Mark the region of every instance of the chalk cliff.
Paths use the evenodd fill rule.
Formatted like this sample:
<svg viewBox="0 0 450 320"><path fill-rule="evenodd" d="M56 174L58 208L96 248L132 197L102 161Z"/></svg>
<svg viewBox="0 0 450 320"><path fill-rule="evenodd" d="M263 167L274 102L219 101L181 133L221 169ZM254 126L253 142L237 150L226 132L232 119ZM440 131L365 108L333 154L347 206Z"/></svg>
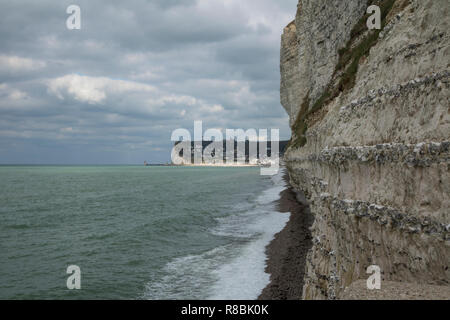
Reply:
<svg viewBox="0 0 450 320"><path fill-rule="evenodd" d="M421 285L438 285L448 290L450 283L450 271L448 267L450 259L450 124L449 91L450 62L449 33L449 0L384 0L378 1L356 0L300 0L295 20L285 28L281 42L281 102L290 117L292 140L284 158L289 172L291 186L305 194L315 220L312 229L313 245L308 255L304 280L303 299L332 299L342 297L346 288L367 277L366 268L371 265L380 265L383 281L391 283L400 282ZM382 29L368 31L366 10L370 4L380 5L382 16Z"/></svg>

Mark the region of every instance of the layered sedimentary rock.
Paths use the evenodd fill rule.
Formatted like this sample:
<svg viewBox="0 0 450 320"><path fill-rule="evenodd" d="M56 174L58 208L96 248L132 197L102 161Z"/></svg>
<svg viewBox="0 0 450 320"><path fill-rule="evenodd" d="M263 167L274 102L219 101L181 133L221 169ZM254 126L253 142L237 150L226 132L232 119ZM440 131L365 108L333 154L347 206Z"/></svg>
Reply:
<svg viewBox="0 0 450 320"><path fill-rule="evenodd" d="M366 268L371 265L380 265L383 280L425 285L450 285L450 271L448 267L450 257L450 117L449 98L450 54L448 29L449 2L445 0L389 0L377 1L355 0L300 0L295 21L286 27L282 38L281 59L281 102L289 115L294 138L285 156L292 186L307 196L315 221L312 228L313 245L308 256L303 294L306 299L339 298L346 288L356 281L367 278ZM383 28L381 32L365 31L361 27L367 7L372 3L379 4L383 12Z"/></svg>
<svg viewBox="0 0 450 320"><path fill-rule="evenodd" d="M303 102L308 94L312 100L317 98L329 82L338 59L338 51L349 39L353 25L367 9L367 0L349 1L311 1L299 1L296 19L285 28L282 36L281 55L281 103L290 116L291 126L295 120Z"/></svg>

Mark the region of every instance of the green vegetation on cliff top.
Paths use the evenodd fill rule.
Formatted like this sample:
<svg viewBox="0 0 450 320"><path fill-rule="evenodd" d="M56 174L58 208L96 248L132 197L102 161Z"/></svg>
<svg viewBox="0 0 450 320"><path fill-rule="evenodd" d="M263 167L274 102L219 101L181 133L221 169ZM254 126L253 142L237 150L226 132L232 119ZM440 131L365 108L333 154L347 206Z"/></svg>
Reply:
<svg viewBox="0 0 450 320"><path fill-rule="evenodd" d="M351 36L345 47L339 50L339 59L331 80L322 94L314 103L310 109L310 100L309 93L305 98L292 128L293 136L291 140L290 147L297 148L304 146L307 141L305 135L307 129L307 125L306 121L309 116L319 110L326 104L330 102L338 96L341 92L345 92L354 87L360 61L362 58L370 53L370 49L376 44L380 33L386 25L386 18L397 0L379 0L375 1L368 1L368 6L374 4L379 6L381 10L381 17L382 21L380 30L367 30L366 22L369 17L369 13L362 16L351 31ZM335 78L338 73L342 73L339 77ZM359 42L353 46L355 41Z"/></svg>

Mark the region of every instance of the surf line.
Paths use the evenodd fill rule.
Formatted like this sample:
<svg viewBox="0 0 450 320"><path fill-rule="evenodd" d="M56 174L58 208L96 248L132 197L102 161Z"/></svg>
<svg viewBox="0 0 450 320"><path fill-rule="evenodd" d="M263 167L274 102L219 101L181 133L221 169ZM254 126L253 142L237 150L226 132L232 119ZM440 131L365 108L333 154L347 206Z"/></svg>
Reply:
<svg viewBox="0 0 450 320"><path fill-rule="evenodd" d="M215 307L200 307L192 306L189 303L187 307L182 307L181 314L184 315L208 315L210 319L212 317L213 317L215 311Z"/></svg>

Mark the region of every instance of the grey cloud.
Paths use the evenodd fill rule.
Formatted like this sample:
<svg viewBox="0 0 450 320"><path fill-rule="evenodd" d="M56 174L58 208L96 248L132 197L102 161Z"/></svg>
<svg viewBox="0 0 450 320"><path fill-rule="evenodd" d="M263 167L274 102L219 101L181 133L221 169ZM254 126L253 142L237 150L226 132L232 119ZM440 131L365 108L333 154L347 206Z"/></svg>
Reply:
<svg viewBox="0 0 450 320"><path fill-rule="evenodd" d="M77 1L82 11L82 30L70 31L65 28L66 9L73 1L22 1L0 2L0 117L0 163L16 162L51 163L140 163L145 159L152 161L168 161L170 156L172 130L182 127L192 130L193 120L203 120L205 128L280 128L282 137L289 138L288 120L279 103L279 45L282 28L294 16L297 0L248 0L244 1L188 0ZM48 83L74 74L89 80L89 85L83 89L88 80L72 85L65 84L52 91ZM130 83L157 88L154 92L143 89L124 90L116 83ZM100 78L106 79L107 85L100 81L91 81Z"/></svg>

